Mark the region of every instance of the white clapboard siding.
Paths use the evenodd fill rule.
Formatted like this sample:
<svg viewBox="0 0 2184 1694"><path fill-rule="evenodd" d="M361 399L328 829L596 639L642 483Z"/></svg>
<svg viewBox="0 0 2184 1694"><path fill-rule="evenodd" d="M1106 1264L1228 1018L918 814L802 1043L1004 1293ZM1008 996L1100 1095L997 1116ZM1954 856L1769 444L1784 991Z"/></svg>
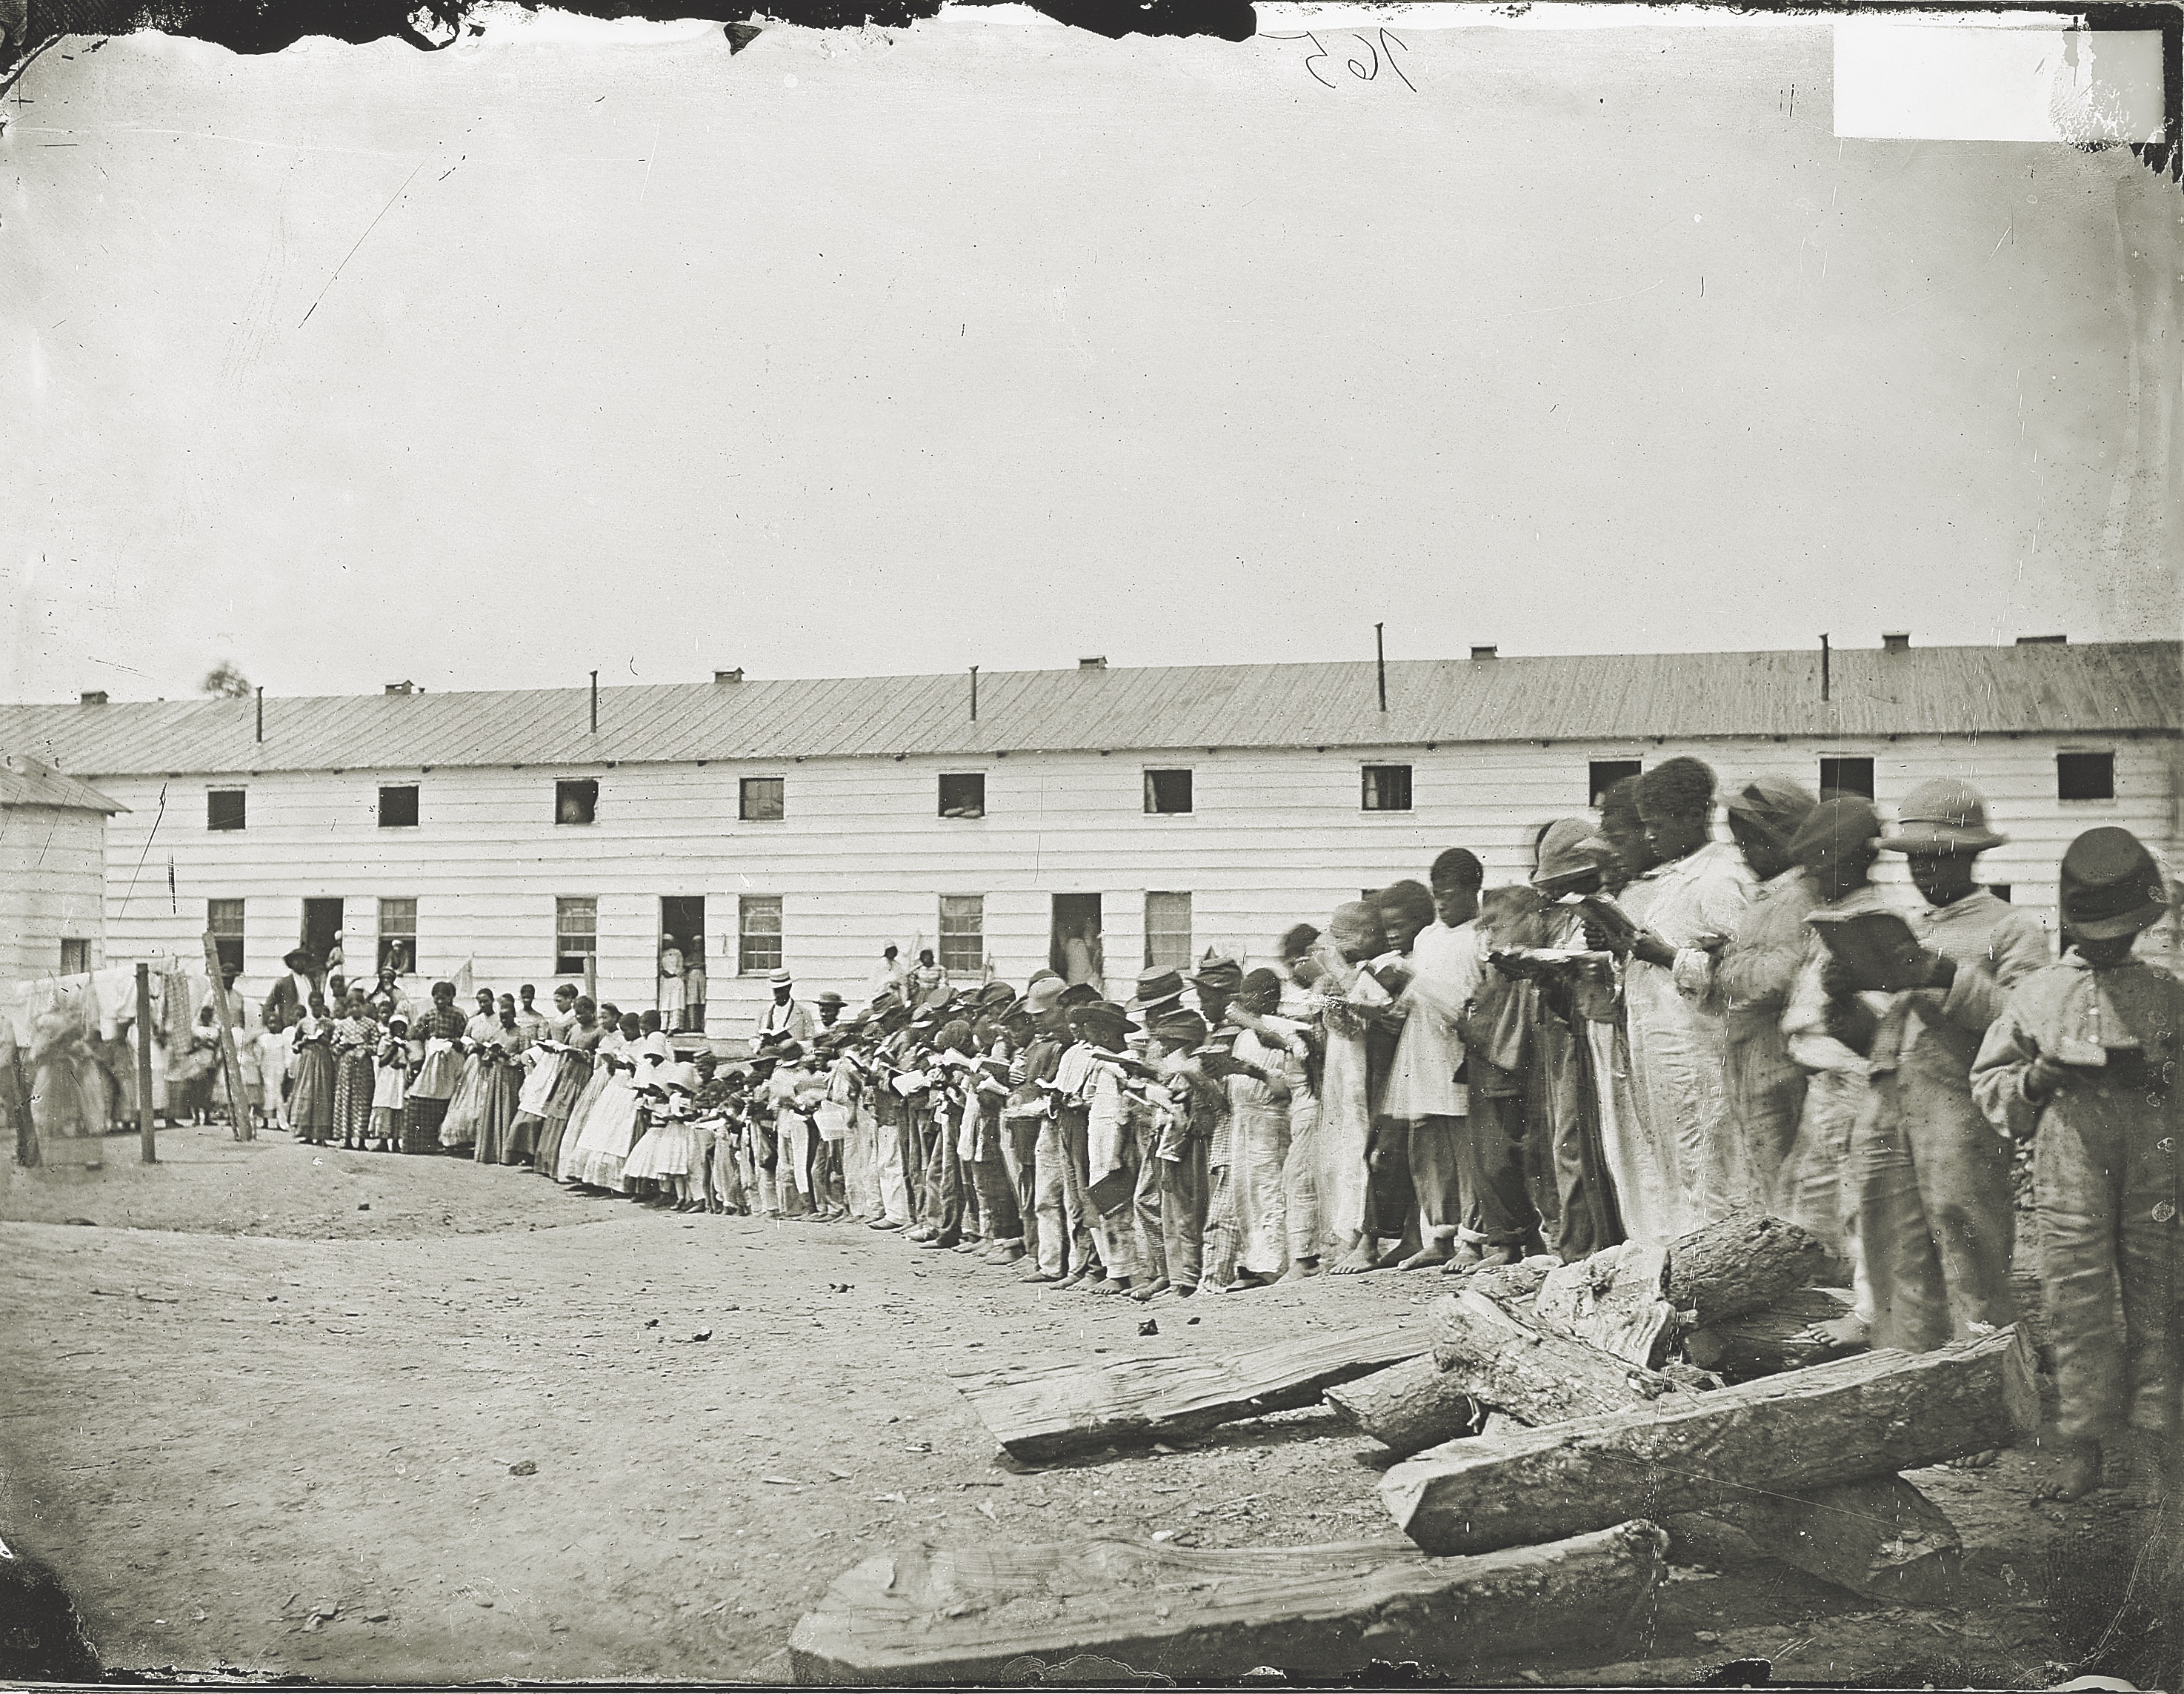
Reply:
<svg viewBox="0 0 2184 1694"><path fill-rule="evenodd" d="M102 967L105 860L102 839L107 820L96 811L26 805L0 807L0 982L51 976L60 971L63 939L86 940L91 969Z"/></svg>
<svg viewBox="0 0 2184 1694"><path fill-rule="evenodd" d="M254 776L100 778L126 811L109 826L106 884L108 947L116 958L194 946L209 898L246 900L246 989L261 991L299 935L304 898L343 897L352 975L369 973L381 896L416 900L420 966L426 976L451 975L469 960L479 984L551 984L556 896L596 899L599 990L628 1011L651 1006L661 895L705 896L709 1006L716 1032L738 1028L766 997L763 980L737 976L737 896L782 899L785 956L804 992L867 993L883 945L938 947L939 895L983 895L985 952L1015 984L1048 961L1053 895L1099 893L1111 991L1123 992L1142 962L1146 890L1191 893L1194 942L1263 961L1283 928L1400 877L1422 879L1437 852L1460 844L1479 855L1491 883L1523 878L1540 826L1586 811L1591 761L1696 755L1713 766L1724 787L1764 774L1816 784L1822 755L1872 756L1884 816L1918 781L1958 774L1980 785L2008 844L1983 861L1982 875L2052 924L2057 861L2072 835L2098 822L2122 823L2165 851L2175 845L2176 750L2173 738L2023 736L1836 743L1766 739L1273 750L1157 755L1022 753L970 761L933 757L265 773ZM2058 745L2114 751L2118 799L2069 805L2054 797ZM1361 811L1361 765L1412 765L1414 809L1404 814ZM1145 816L1142 771L1185 766L1195 772L1191 815ZM986 816L969 821L938 816L939 774L975 770L985 774ZM556 779L597 778L597 822L586 827L553 823ZM738 816L740 777L783 777L786 816L746 822ZM204 828L206 789L247 788L248 827L237 833ZM418 827L377 827L381 783L418 785Z"/></svg>

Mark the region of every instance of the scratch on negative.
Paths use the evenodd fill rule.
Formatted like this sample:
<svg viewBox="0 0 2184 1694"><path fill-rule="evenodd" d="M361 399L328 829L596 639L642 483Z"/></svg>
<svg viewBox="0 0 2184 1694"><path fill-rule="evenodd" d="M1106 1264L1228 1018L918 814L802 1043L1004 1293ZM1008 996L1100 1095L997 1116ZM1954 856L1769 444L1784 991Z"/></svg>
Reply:
<svg viewBox="0 0 2184 1694"><path fill-rule="evenodd" d="M2005 228L2001 237L1997 240L1994 248L1991 250L1991 256L1995 253L1998 252L2000 247L2006 239L2014 224L2006 224Z"/></svg>
<svg viewBox="0 0 2184 1694"><path fill-rule="evenodd" d="M298 325L299 329L309 319L347 265L378 224L407 190L417 174L425 167L421 160L413 170L410 176L371 222L335 270Z"/></svg>

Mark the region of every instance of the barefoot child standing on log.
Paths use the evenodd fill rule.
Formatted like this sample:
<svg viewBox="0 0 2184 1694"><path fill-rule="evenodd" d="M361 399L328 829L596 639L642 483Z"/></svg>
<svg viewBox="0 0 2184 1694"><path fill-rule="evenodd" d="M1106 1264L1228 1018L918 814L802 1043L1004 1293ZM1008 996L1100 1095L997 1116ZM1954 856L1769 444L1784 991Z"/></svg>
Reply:
<svg viewBox="0 0 2184 1694"><path fill-rule="evenodd" d="M2184 983L2132 955L2135 939L2167 914L2170 895L2153 857L2130 832L2109 826L2080 834L2061 860L2060 911L2070 950L2021 982L1986 1034L1970 1078L1980 1104L1997 1129L2035 1142L2035 1190L2044 1298L2053 1336L2060 1433L2070 1449L2059 1497L2075 1501L2102 1485L2104 1449L2128 1446L2148 1493L2159 1492L2162 1446L2177 1440L2176 1364L2170 1352L2180 1300L2178 1059L2184 1028Z"/></svg>

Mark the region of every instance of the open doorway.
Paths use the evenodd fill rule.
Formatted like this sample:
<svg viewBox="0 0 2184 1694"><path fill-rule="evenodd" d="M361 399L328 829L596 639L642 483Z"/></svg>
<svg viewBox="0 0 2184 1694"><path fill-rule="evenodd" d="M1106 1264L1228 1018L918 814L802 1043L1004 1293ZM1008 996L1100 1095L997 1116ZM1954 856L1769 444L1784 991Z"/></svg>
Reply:
<svg viewBox="0 0 2184 1694"><path fill-rule="evenodd" d="M339 898L306 899L303 902L303 917L299 946L310 956L314 971L324 969L329 977L346 974L346 961L331 957L343 928L343 900ZM326 984L329 995L333 991L331 981Z"/></svg>
<svg viewBox="0 0 2184 1694"><path fill-rule="evenodd" d="M662 963L659 1001L663 1023L671 1032L702 1031L705 1028L706 936L704 896L663 896L660 900L660 957ZM665 972L668 963L666 950L671 945L679 956L680 982L671 982Z"/></svg>
<svg viewBox="0 0 2184 1694"><path fill-rule="evenodd" d="M1052 896L1050 966L1069 984L1089 983L1105 996L1104 958L1101 939L1101 895L1095 894L1058 894Z"/></svg>

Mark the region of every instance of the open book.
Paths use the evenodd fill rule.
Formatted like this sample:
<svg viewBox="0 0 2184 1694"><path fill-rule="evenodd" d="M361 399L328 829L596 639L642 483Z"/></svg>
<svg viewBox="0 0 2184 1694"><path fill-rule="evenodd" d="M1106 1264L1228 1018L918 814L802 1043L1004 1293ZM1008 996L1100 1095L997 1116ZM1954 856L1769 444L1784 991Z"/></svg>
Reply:
<svg viewBox="0 0 2184 1694"><path fill-rule="evenodd" d="M1806 919L1860 991L1898 992L1927 985L1933 967L1933 955L1919 940L1904 919L1892 911L1869 910L1846 913L1815 911Z"/></svg>

